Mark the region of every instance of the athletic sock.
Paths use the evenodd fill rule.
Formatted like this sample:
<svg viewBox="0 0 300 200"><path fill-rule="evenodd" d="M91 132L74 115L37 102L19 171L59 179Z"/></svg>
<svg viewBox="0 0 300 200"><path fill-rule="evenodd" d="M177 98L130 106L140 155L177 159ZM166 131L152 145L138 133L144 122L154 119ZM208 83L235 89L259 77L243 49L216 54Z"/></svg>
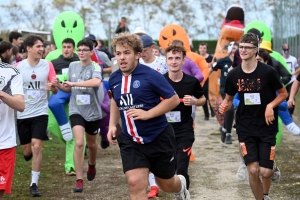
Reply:
<svg viewBox="0 0 300 200"><path fill-rule="evenodd" d="M68 142L72 140L73 137L71 127L69 122L68 122L65 124L60 126L60 129L64 140Z"/></svg>
<svg viewBox="0 0 300 200"><path fill-rule="evenodd" d="M40 172L38 172L32 171L32 178L30 186L32 186L33 182L34 183L38 186L38 182L40 174Z"/></svg>
<svg viewBox="0 0 300 200"><path fill-rule="evenodd" d="M153 173L149 173L148 179L149 181L150 187L153 186L157 186L156 181L155 183L155 178Z"/></svg>
<svg viewBox="0 0 300 200"><path fill-rule="evenodd" d="M226 136L231 136L231 133L226 133Z"/></svg>
<svg viewBox="0 0 300 200"><path fill-rule="evenodd" d="M223 127L222 126L222 131L226 133L227 130Z"/></svg>

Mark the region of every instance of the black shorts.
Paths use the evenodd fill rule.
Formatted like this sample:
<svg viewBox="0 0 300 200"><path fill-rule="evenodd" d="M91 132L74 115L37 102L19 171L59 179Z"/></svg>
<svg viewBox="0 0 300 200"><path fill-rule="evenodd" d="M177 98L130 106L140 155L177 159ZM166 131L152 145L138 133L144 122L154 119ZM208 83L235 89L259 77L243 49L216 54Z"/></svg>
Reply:
<svg viewBox="0 0 300 200"><path fill-rule="evenodd" d="M172 178L175 174L176 165L175 161L176 147L175 135L172 126L169 124L165 129L165 130L160 133L155 140L149 143L145 144L139 144L133 141L131 137L127 136L123 133L120 133L117 137L120 149L124 173L127 171L138 168L147 168L156 176L162 179L168 179Z"/></svg>
<svg viewBox="0 0 300 200"><path fill-rule="evenodd" d="M89 134L90 135L97 135L99 131L100 125L100 119L95 121L86 121L81 115L77 114L74 114L69 117L70 119L71 126L72 128L77 125L81 126L85 128L85 132Z"/></svg>
<svg viewBox="0 0 300 200"><path fill-rule="evenodd" d="M42 116L38 116L29 118L21 119L17 119L17 126L20 143L22 145L28 144L31 143L31 139L33 138L43 140L49 140L48 136L47 136L48 116L49 115L40 115Z"/></svg>
<svg viewBox="0 0 300 200"><path fill-rule="evenodd" d="M246 164L249 163L254 162L258 162L260 167L262 167L266 168L273 169L273 165L275 157L276 137L276 135L258 136L248 136L250 135L239 134L238 137L242 154L244 158Z"/></svg>

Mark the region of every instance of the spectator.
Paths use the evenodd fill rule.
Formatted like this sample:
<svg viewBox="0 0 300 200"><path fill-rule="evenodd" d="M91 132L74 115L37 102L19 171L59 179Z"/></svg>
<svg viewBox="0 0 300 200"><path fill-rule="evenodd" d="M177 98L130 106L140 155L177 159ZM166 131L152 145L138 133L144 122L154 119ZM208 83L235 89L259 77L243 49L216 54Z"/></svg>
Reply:
<svg viewBox="0 0 300 200"><path fill-rule="evenodd" d="M43 55L42 58L45 59L49 52L52 51L51 46L51 42L47 41L44 41L43 45L44 49Z"/></svg>
<svg viewBox="0 0 300 200"><path fill-rule="evenodd" d="M119 34L123 32L129 32L128 26L126 24L126 17L122 17L121 20L121 22L119 23L115 32L117 34Z"/></svg>
<svg viewBox="0 0 300 200"><path fill-rule="evenodd" d="M98 41L97 39L97 45L96 49L99 51L101 51L105 53L109 58L111 61L111 58L115 57L109 52L107 45L106 47L105 44L103 40L99 39Z"/></svg>
<svg viewBox="0 0 300 200"><path fill-rule="evenodd" d="M22 34L16 31L12 31L11 33L10 31L9 38L10 43L11 43L15 46L16 46L20 47L23 42L22 35Z"/></svg>

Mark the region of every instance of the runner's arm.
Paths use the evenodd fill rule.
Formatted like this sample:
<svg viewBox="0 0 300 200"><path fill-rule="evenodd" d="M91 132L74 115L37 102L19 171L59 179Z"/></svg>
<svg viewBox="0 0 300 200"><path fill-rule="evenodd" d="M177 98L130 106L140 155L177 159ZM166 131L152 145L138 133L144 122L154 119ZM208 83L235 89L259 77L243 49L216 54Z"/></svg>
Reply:
<svg viewBox="0 0 300 200"><path fill-rule="evenodd" d="M101 79L99 78L95 78L97 77L93 78L89 80L81 82L74 82L73 81L72 86L85 87L99 87L101 83Z"/></svg>
<svg viewBox="0 0 300 200"><path fill-rule="evenodd" d="M288 94L286 89L283 85L283 87L276 91L278 91L278 94L274 100L267 105L267 107L273 108L272 109L276 107L288 97Z"/></svg>
<svg viewBox="0 0 300 200"><path fill-rule="evenodd" d="M226 95L222 103L221 103L219 107L219 111L221 114L225 114L227 111L228 110L231 108L234 97L235 96L233 96L226 94Z"/></svg>
<svg viewBox="0 0 300 200"><path fill-rule="evenodd" d="M11 108L16 110L20 112L23 112L25 108L25 105L24 96L20 94L16 94L12 96L11 96L4 92L0 90L0 99Z"/></svg>
<svg viewBox="0 0 300 200"><path fill-rule="evenodd" d="M288 102L288 106L291 107L295 105L295 100L294 100L296 95L298 92L300 84L298 80L295 80L292 84L291 91L290 89L290 94Z"/></svg>
<svg viewBox="0 0 300 200"><path fill-rule="evenodd" d="M117 105L114 99L112 98L111 97L110 108L110 114L109 127L116 127L119 121L120 117L120 113Z"/></svg>
<svg viewBox="0 0 300 200"><path fill-rule="evenodd" d="M203 94L201 97L197 99L195 98L194 97L195 101L194 104L196 106L201 106L205 104L206 100L205 96Z"/></svg>
<svg viewBox="0 0 300 200"><path fill-rule="evenodd" d="M148 115L149 119L150 119L163 115L168 112L175 108L180 102L179 98L177 94L174 94L173 96L162 101L156 106L149 110L148 111Z"/></svg>

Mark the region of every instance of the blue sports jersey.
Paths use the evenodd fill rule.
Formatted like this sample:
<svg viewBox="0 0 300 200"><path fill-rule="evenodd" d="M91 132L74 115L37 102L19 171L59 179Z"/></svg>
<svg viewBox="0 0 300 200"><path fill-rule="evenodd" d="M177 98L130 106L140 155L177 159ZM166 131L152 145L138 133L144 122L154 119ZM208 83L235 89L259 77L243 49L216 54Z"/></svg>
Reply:
<svg viewBox="0 0 300 200"><path fill-rule="evenodd" d="M132 137L133 141L143 144L153 141L158 135L161 132L165 129L168 123L165 114L148 120L135 120L127 116L126 115L126 111L132 108L142 109L147 111L159 104L161 102L160 97L166 99L171 97L176 93L172 87L160 73L142 64L138 64L135 70L128 76L123 76L121 70L119 69L110 76L109 82L109 86L115 101L119 109L122 122L122 132L127 136Z"/></svg>

